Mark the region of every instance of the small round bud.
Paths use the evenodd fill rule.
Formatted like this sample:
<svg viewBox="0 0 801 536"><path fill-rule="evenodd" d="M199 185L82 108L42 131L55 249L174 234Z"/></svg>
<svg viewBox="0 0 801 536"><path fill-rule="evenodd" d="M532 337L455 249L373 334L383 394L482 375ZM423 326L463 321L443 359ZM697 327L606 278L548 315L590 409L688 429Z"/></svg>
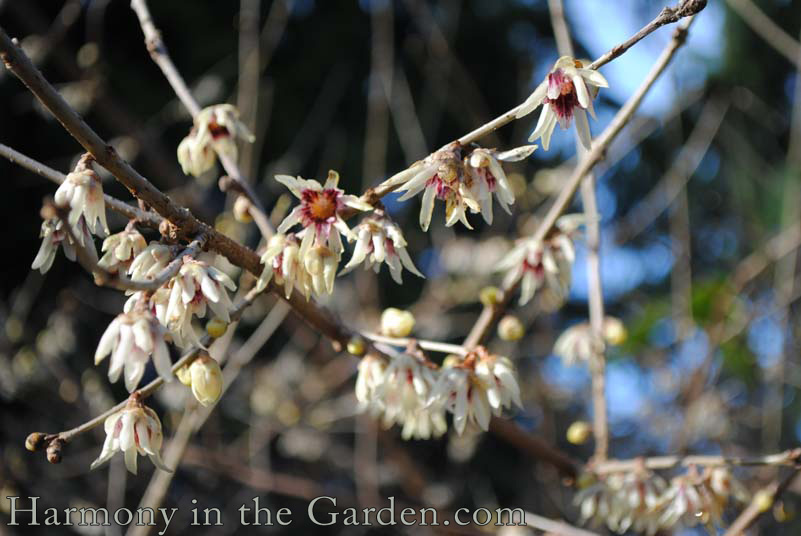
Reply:
<svg viewBox="0 0 801 536"><path fill-rule="evenodd" d="M355 356L360 356L364 354L366 349L365 342L363 338L358 336L354 336L348 341L347 346L347 352Z"/></svg>
<svg viewBox="0 0 801 536"><path fill-rule="evenodd" d="M454 354L450 354L445 357L442 364L442 368L448 368L453 367L459 364L463 361L462 357Z"/></svg>
<svg viewBox="0 0 801 536"><path fill-rule="evenodd" d="M382 334L388 336L398 338L406 337L411 333L415 323L415 317L408 311L401 310L396 308L389 308L384 310L381 316L381 325L380 329Z"/></svg>
<svg viewBox="0 0 801 536"><path fill-rule="evenodd" d="M208 321L206 325L206 330L209 336L213 338L218 338L224 335L227 329L228 325L226 322L219 318L215 317Z"/></svg>
<svg viewBox="0 0 801 536"><path fill-rule="evenodd" d="M500 289L494 286L485 286L479 293L479 299L482 304L487 307L491 307L499 303L502 293Z"/></svg>
<svg viewBox="0 0 801 536"><path fill-rule="evenodd" d="M51 441L47 448L46 453L47 459L49 463L53 464L57 464L61 462L62 458L62 449L64 444L65 444L63 440L59 439L54 439L56 440Z"/></svg>
<svg viewBox="0 0 801 536"><path fill-rule="evenodd" d="M189 374L192 392L196 399L204 406L208 406L214 404L220 397L222 393L223 381L222 372L218 362L206 354L202 354L193 361L189 367Z"/></svg>
<svg viewBox="0 0 801 536"><path fill-rule="evenodd" d="M253 221L253 218L250 212L251 204L250 200L246 197L240 194L235 201L233 207L233 213L236 220L241 223L249 223Z"/></svg>
<svg viewBox="0 0 801 536"><path fill-rule="evenodd" d="M763 489L764 490L760 490L754 495L753 502L759 512L766 512L773 506L774 498L773 494L768 491Z"/></svg>
<svg viewBox="0 0 801 536"><path fill-rule="evenodd" d="M586 442L589 438L592 430L590 425L585 421L574 421L569 427L566 433L567 440L571 443L576 445L580 445Z"/></svg>
<svg viewBox="0 0 801 536"><path fill-rule="evenodd" d="M501 319L498 325L498 334L501 339L507 341L516 341L521 339L525 333L525 329L521 321L515 315L507 315Z"/></svg>
<svg viewBox="0 0 801 536"><path fill-rule="evenodd" d="M612 317L606 317L603 326L603 336L608 343L612 345L618 345L624 343L627 337L627 331L623 323L619 319Z"/></svg>
<svg viewBox="0 0 801 536"><path fill-rule="evenodd" d="M45 446L45 442L46 434L39 432L34 432L29 435L26 439L25 444L26 449L33 452L39 450Z"/></svg>

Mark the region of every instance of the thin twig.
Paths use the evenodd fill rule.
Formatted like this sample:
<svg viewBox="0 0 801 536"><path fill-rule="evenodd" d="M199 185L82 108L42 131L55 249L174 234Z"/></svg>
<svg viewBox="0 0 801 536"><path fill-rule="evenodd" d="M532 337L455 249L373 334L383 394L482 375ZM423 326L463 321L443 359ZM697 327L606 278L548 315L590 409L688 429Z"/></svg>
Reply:
<svg viewBox="0 0 801 536"><path fill-rule="evenodd" d="M664 456L644 458L637 458L626 460L617 460L613 459L592 464L587 468L598 474L605 474L632 471L642 467L653 470L664 470L678 467L701 466L707 467L728 466L765 466L796 465L801 457L801 449L796 448L778 453L755 457L740 457L705 455L673 456Z"/></svg>
<svg viewBox="0 0 801 536"><path fill-rule="evenodd" d="M421 348L426 350L448 354L454 354L464 356L469 352L463 346L459 345L426 340L407 338L395 338L369 332L361 332L364 337L374 341L398 347L406 347L411 343L415 343Z"/></svg>
<svg viewBox="0 0 801 536"><path fill-rule="evenodd" d="M742 18L744 22L768 44L793 64L801 72L801 44L772 20L751 0L726 0L730 7Z"/></svg>
<svg viewBox="0 0 801 536"><path fill-rule="evenodd" d="M772 482L763 488L756 494L750 504L746 507L729 527L723 536L739 536L743 534L748 527L752 525L761 514L765 512L764 505L760 504L760 500L766 494L775 501L788 489L789 489L798 477L801 470L801 466L796 466L791 473L782 479L777 478Z"/></svg>

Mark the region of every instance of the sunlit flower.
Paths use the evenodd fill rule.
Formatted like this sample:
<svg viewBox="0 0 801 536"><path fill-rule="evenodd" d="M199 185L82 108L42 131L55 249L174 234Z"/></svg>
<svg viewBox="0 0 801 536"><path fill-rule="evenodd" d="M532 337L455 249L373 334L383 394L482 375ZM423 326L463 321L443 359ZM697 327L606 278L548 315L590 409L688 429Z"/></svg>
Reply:
<svg viewBox="0 0 801 536"><path fill-rule="evenodd" d="M619 319L612 317L605 317L603 328L603 341L594 337L590 324L586 322L576 324L566 329L557 339L554 345L554 354L559 355L567 366L582 362L587 363L595 356L604 351L605 343L614 344L621 342L620 330L624 330Z"/></svg>
<svg viewBox="0 0 801 536"><path fill-rule="evenodd" d="M135 229L126 229L118 233L112 235L105 239L102 246L103 255L98 264L108 272L115 273L119 271L126 272L132 263L135 257L141 253L146 247L146 242L143 236Z"/></svg>
<svg viewBox="0 0 801 536"><path fill-rule="evenodd" d="M76 261L76 248L69 234L64 228L64 222L59 219L43 220L40 232L42 243L38 252L31 266L34 270L38 269L43 275L51 268L58 250L59 246L63 247L65 256L72 261ZM97 262L97 253L90 233L84 219L80 218L73 228L73 233L90 256Z"/></svg>
<svg viewBox="0 0 801 536"><path fill-rule="evenodd" d="M584 147L589 149L591 145L591 135L586 114L588 112L595 118L592 101L599 87L609 87L606 79L596 70L586 69L583 62L568 56L559 58L545 79L521 106L516 115L517 119L529 114L539 106L543 107L536 126L528 141L542 140L543 149L548 150L551 136L558 121L562 129L567 129L571 120L575 117L577 134Z"/></svg>
<svg viewBox="0 0 801 536"><path fill-rule="evenodd" d="M383 261L389 266L391 276L396 283L402 284L402 268L406 269L419 277L424 277L415 266L409 254L406 249L407 243L399 227L381 210L376 210L374 215L364 218L354 230L357 237L356 243L352 257L343 270L343 274L352 270L362 262L366 268L373 268L377 273Z"/></svg>
<svg viewBox="0 0 801 536"><path fill-rule="evenodd" d="M178 146L177 153L178 159L183 169L184 173L198 176L211 168L215 161L215 153L226 156L236 161L238 155L236 141L237 137L252 143L255 139L248 129L239 119L239 111L231 104L219 104L202 109L195 119L193 128Z"/></svg>
<svg viewBox="0 0 801 536"><path fill-rule="evenodd" d="M263 290L270 282L274 278L276 284L284 286L285 298L289 298L296 287L309 299L312 291L311 275L307 272L300 254L300 242L294 234L275 234L269 240L267 248L261 258L264 268L257 283L258 290Z"/></svg>
<svg viewBox="0 0 801 536"><path fill-rule="evenodd" d="M326 245L315 245L304 253L302 253L304 266L311 280L311 285L313 293L318 298L326 294L331 294L333 291L335 278L341 257L341 252L337 252L333 250ZM300 233L309 233L308 228ZM301 253L303 245L303 240L301 243Z"/></svg>
<svg viewBox="0 0 801 536"><path fill-rule="evenodd" d="M527 145L507 151L499 152L493 149L478 148L473 150L464 160L465 174L465 181L472 198L480 204L480 211L486 223L491 224L493 220L492 194L494 193L499 204L505 212L511 213L509 206L515 202L514 194L500 162L512 162L522 160L530 156L537 147L536 145Z"/></svg>
<svg viewBox="0 0 801 536"><path fill-rule="evenodd" d="M68 221L74 227L78 222L79 218L83 216L89 231L98 236L106 236L109 232L106 219L104 195L100 179L96 172L88 166L92 165L82 159L74 171L68 174L55 193L54 198L56 204L62 206L69 206L70 210Z"/></svg>
<svg viewBox="0 0 801 536"><path fill-rule="evenodd" d="M619 533L623 533L631 529L653 535L661 528L659 517L659 507L662 494L667 486L662 478L643 468L639 468L633 471L606 475L594 484L579 492L575 498L575 503L580 507L582 524L592 519L605 523L610 530Z"/></svg>
<svg viewBox="0 0 801 536"><path fill-rule="evenodd" d="M427 232L432 216L435 198L446 202L446 226L451 226L460 220L468 229L472 229L466 217L466 212L469 208L474 213L480 212L481 207L465 184L465 171L462 159L462 147L457 141L430 155L393 178L391 182L402 183L398 190L406 192L397 200L405 201L423 191L419 221L421 228Z"/></svg>
<svg viewBox="0 0 801 536"><path fill-rule="evenodd" d="M332 170L323 186L318 181L283 175L276 175L276 180L285 186L300 200L300 204L292 210L278 227L277 232L284 233L296 224L301 224L305 230L297 235L302 238L300 253L303 257L315 245L327 247L338 256L343 250L340 233L350 239L356 239L342 217L342 213L348 208L364 211L372 210L372 206L362 201L356 196L345 194L343 190L338 188L339 174Z"/></svg>
<svg viewBox="0 0 801 536"><path fill-rule="evenodd" d="M579 215L567 215L559 218L554 229L542 242L533 238L523 238L498 264L496 269L508 271L503 283L507 288L520 278L520 305L525 305L533 298L538 289L546 285L555 296L562 300L567 296L571 279L572 265L575 259L575 252L572 238L583 217Z"/></svg>
<svg viewBox="0 0 801 536"><path fill-rule="evenodd" d="M172 260L172 253L170 247L156 242L152 242L139 253L138 253L131 263L128 269L128 273L133 280L144 281L152 280L162 272Z"/></svg>
<svg viewBox="0 0 801 536"><path fill-rule="evenodd" d="M500 416L503 409L511 407L512 403L522 407L519 388L514 367L507 358L491 355L484 350L467 356L463 362L446 363L440 371L429 401L429 406L442 407L454 415L454 427L461 436L469 422L475 424L484 431L488 430L491 415Z"/></svg>
<svg viewBox="0 0 801 536"><path fill-rule="evenodd" d="M95 365L100 364L107 355L111 355L108 376L111 382L116 382L124 371L125 386L131 393L139 385L147 364L151 357L159 375L167 381L172 381L171 363L168 349L164 339L164 329L149 310L137 310L118 315L109 325L100 340L94 357Z"/></svg>
<svg viewBox="0 0 801 536"><path fill-rule="evenodd" d="M235 290L237 286L226 274L205 262L186 257L179 273L169 282L169 300L167 306L159 320L169 329L177 345L186 347L187 343L200 344L192 323L192 317L205 318L207 306L213 311L216 316L227 322L230 321L230 310L234 308L226 289Z"/></svg>
<svg viewBox="0 0 801 536"><path fill-rule="evenodd" d="M126 468L133 474L137 474L137 455L147 455L156 467L165 471L172 472L164 464L160 455L160 451L163 439L161 423L156 413L150 408L144 405L138 395L134 393L128 400L126 407L106 418L104 425L106 437L100 456L91 465L92 470L111 459L116 452L123 452Z"/></svg>
<svg viewBox="0 0 801 536"><path fill-rule="evenodd" d="M396 424L402 426L402 438L427 439L440 436L447 431L447 425L442 408L428 406L427 402L435 380L435 373L420 358L404 353L394 352L391 356L391 360L385 371L383 380L375 388L373 393L383 409L383 422L386 427Z"/></svg>

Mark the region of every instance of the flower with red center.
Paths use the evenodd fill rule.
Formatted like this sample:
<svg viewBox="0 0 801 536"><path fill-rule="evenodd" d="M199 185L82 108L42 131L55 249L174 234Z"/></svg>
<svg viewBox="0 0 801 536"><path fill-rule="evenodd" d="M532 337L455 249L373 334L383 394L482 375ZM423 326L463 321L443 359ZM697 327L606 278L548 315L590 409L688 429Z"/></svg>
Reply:
<svg viewBox="0 0 801 536"><path fill-rule="evenodd" d="M389 180L388 184L402 184L397 190L406 192L397 200L405 201L423 191L419 221L422 229L427 232L432 216L435 198L446 202L446 226L451 226L460 220L468 229L472 229L466 217L467 208L474 214L482 210L465 183L465 171L462 159L462 146L455 142L432 154Z"/></svg>
<svg viewBox="0 0 801 536"><path fill-rule="evenodd" d="M341 273L347 273L363 262L366 269L373 268L375 272L379 271L381 263L386 262L390 269L391 276L396 283L402 284L401 271L405 268L419 277L424 277L415 266L409 254L406 249L407 243L400 229L386 214L383 210L376 210L373 215L362 220L355 229L357 237L356 245L352 257Z"/></svg>
<svg viewBox="0 0 801 536"><path fill-rule="evenodd" d="M538 289L545 286L560 303L567 295L571 279L571 271L575 256L573 237L578 227L583 221L583 215L572 214L560 217L557 221L555 227L544 241L527 238L521 240L497 265L497 270L506 270L507 274L504 280L504 286L509 288L517 279L521 279L520 306L525 305L533 298Z"/></svg>
<svg viewBox="0 0 801 536"><path fill-rule="evenodd" d="M137 474L137 455L147 455L156 467L170 473L172 471L164 465L160 455L160 451L163 439L161 423L157 415L153 410L142 403L140 395L136 392L130 396L125 407L107 418L104 423L106 438L100 455L91 465L92 470L106 462L118 452L123 452L126 468L133 474Z"/></svg>
<svg viewBox="0 0 801 536"><path fill-rule="evenodd" d="M563 129L567 129L572 119L575 118L578 137L585 148L589 149L591 144L591 135L586 114L588 112L595 118L592 102L598 87L609 87L606 79L596 70L586 69L583 62L568 56L559 58L546 78L520 107L515 115L517 119L529 114L539 106L543 106L538 122L529 139L531 141L541 138L544 150L548 150L552 133L557 121Z"/></svg>
<svg viewBox="0 0 801 536"><path fill-rule="evenodd" d="M179 162L182 166L184 173L198 176L211 168L215 161L215 153L235 160L239 157L235 139L240 138L251 143L256 139L253 135L239 118L239 111L231 104L221 104L207 107L200 111L195 119L193 128L178 146L177 154Z"/></svg>
<svg viewBox="0 0 801 536"><path fill-rule="evenodd" d="M511 162L523 160L529 156L538 147L534 145L527 145L507 151L499 152L497 150L480 148L474 150L464 160L467 187L473 197L480 205L480 211L487 224L493 224L492 195L494 193L498 202L505 212L511 213L509 206L514 203L515 197L500 162Z"/></svg>
<svg viewBox="0 0 801 536"><path fill-rule="evenodd" d="M301 224L305 230L297 234L303 237L299 253L303 256L314 246L325 246L338 256L343 250L340 233L350 239L356 239L342 217L343 211L348 208L369 212L374 207L355 196L346 194L338 187L339 175L336 171L330 170L326 182L322 186L318 181L283 175L276 175L276 180L285 186L300 200L300 204L292 210L278 227L277 232L284 233L296 224Z"/></svg>
<svg viewBox="0 0 801 536"><path fill-rule="evenodd" d="M65 256L71 261L75 261L77 253L72 239L64 228L64 221L60 219L51 219L43 221L40 232L42 243L38 252L31 266L34 270L38 269L44 275L52 266L59 246L63 247ZM73 234L90 257L96 261L97 255L85 218L81 217L73 228Z"/></svg>

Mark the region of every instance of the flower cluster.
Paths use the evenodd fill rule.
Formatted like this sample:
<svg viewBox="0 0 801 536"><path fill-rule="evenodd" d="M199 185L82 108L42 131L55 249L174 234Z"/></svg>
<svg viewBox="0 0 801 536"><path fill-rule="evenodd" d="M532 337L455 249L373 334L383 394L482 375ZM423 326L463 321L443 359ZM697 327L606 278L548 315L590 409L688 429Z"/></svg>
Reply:
<svg viewBox="0 0 801 536"><path fill-rule="evenodd" d="M153 410L142 403L138 394L133 393L124 408L108 417L105 421L104 426L106 437L100 456L91 465L92 470L110 460L118 452L123 452L126 468L133 474L137 474L137 455L147 455L156 467L165 471L172 472L164 464L160 455L160 451L163 439L161 423L157 415Z"/></svg>
<svg viewBox="0 0 801 536"><path fill-rule="evenodd" d="M558 121L562 129L568 128L572 119L575 118L577 135L584 147L589 149L591 145L591 135L587 118L587 112L595 118L592 101L599 88L609 86L606 80L598 71L585 68L585 63L568 56L563 56L558 59L544 80L518 109L516 117L521 118L531 113L539 106L543 107L536 126L528 141L542 140L543 149L548 150L552 133Z"/></svg>
<svg viewBox="0 0 801 536"><path fill-rule="evenodd" d="M508 211L515 198L500 162L524 160L536 149L535 145L520 147L509 151L499 152L493 149L476 149L463 158L463 148L458 142L454 142L411 166L391 179L392 183L401 185L397 190L405 192L398 200L403 202L423 191L419 221L422 230L427 231L431 220L435 199L445 200L446 226L452 226L459 220L469 229L473 229L465 216L468 210L473 213L481 213L487 224L492 222L492 199L493 193L503 209Z"/></svg>
<svg viewBox="0 0 801 536"><path fill-rule="evenodd" d="M561 216L557 221L554 228L543 241L532 238L524 238L498 263L498 270L507 271L504 281L504 286L509 287L520 278L521 289L519 302L521 306L529 302L540 288L545 287L562 302L566 298L571 280L572 265L575 259L575 251L573 239L584 218L579 214Z"/></svg>
<svg viewBox="0 0 801 536"><path fill-rule="evenodd" d="M642 467L629 472L609 474L586 486L576 496L574 502L580 507L582 524L592 520L605 523L611 531L622 533L632 530L652 535L659 531L677 527L691 527L701 523L714 530L714 525L720 525L723 510L730 498L740 501L747 501L748 494L744 487L732 477L728 467L707 468L701 474L694 466L685 474L673 478L669 485L660 477Z"/></svg>
<svg viewBox="0 0 801 536"><path fill-rule="evenodd" d="M180 143L177 150L177 157L185 174L199 176L213 167L215 160L215 154L224 155L236 161L238 154L236 139L240 138L252 143L256 139L240 120L238 110L231 104L222 104L206 107L196 116L193 127L190 132Z"/></svg>

